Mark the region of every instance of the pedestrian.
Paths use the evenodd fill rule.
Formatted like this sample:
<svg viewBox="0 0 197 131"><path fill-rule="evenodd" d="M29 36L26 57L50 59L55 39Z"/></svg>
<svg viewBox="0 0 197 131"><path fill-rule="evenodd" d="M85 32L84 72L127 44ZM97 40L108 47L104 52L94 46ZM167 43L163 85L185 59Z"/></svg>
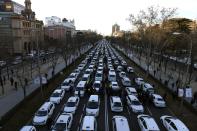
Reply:
<svg viewBox="0 0 197 131"><path fill-rule="evenodd" d="M25 86L29 85L28 84L28 80L25 76L24 82L25 80Z"/></svg>
<svg viewBox="0 0 197 131"><path fill-rule="evenodd" d="M12 68L11 71L12 77L14 73L13 69Z"/></svg>
<svg viewBox="0 0 197 131"><path fill-rule="evenodd" d="M10 79L11 86L13 86L14 82L14 80L12 76Z"/></svg>
<svg viewBox="0 0 197 131"><path fill-rule="evenodd" d="M166 101L167 97L167 93L165 92L163 96L164 101Z"/></svg>
<svg viewBox="0 0 197 131"><path fill-rule="evenodd" d="M53 119L50 117L49 117L46 124L48 130L50 130L53 123Z"/></svg>
<svg viewBox="0 0 197 131"><path fill-rule="evenodd" d="M18 84L16 80L14 83L15 90L17 91L18 89Z"/></svg>

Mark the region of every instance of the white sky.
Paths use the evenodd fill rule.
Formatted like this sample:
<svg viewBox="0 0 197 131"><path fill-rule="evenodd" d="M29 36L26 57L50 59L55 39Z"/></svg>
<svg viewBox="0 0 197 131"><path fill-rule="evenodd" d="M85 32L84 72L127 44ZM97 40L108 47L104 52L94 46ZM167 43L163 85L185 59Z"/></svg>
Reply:
<svg viewBox="0 0 197 131"><path fill-rule="evenodd" d="M61 18L75 19L75 24L77 29L87 30L88 29L95 30L100 33L107 35L111 34L112 25L116 23L120 25L121 30L130 30L131 28L130 23L126 20L130 13L137 14L141 9L145 9L149 6L154 5L158 5L162 7L169 7L178 8L178 16L185 17L193 19L197 19L197 0L31 0L32 6L33 11L35 11L37 19L45 21L45 17L53 16L57 16ZM23 5L25 0L13 0Z"/></svg>

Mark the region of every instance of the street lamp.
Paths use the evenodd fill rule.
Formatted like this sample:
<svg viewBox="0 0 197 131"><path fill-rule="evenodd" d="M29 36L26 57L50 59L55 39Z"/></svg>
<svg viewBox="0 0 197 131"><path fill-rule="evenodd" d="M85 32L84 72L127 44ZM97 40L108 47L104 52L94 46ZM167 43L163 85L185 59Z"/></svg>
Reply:
<svg viewBox="0 0 197 131"><path fill-rule="evenodd" d="M183 95L181 101L180 114L182 113L183 102L185 93L185 91L187 84L187 78L189 74L189 68L190 64L193 64L191 63L192 62L188 63L186 63L187 65L186 76L185 81L183 87ZM193 42L192 39L188 34L184 33L174 32L173 35L183 35L189 39L190 41L189 54L187 60L187 62L190 60L191 61L191 57L192 51Z"/></svg>

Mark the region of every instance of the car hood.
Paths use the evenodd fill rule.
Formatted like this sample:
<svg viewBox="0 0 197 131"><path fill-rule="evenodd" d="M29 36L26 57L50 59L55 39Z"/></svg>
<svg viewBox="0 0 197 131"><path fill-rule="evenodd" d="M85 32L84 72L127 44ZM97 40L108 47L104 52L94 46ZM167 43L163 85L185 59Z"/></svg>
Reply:
<svg viewBox="0 0 197 131"><path fill-rule="evenodd" d="M131 107L135 110L143 110L143 106L141 105L131 105Z"/></svg>
<svg viewBox="0 0 197 131"><path fill-rule="evenodd" d="M64 110L64 112L72 112L76 110L76 107L65 107Z"/></svg>
<svg viewBox="0 0 197 131"><path fill-rule="evenodd" d="M46 123L48 116L36 116L33 118L33 122L40 123L45 121Z"/></svg>

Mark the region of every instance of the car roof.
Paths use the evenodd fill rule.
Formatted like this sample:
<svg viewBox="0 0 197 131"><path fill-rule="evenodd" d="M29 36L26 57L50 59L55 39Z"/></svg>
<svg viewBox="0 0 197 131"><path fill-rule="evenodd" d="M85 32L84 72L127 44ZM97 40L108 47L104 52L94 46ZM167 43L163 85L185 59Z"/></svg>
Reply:
<svg viewBox="0 0 197 131"><path fill-rule="evenodd" d="M135 100L139 101L137 97L134 95L128 95L128 96L131 100Z"/></svg>
<svg viewBox="0 0 197 131"><path fill-rule="evenodd" d="M135 78L138 80L143 80L143 78L137 77L139 78Z"/></svg>
<svg viewBox="0 0 197 131"><path fill-rule="evenodd" d="M94 125L95 117L93 116L84 116L83 121L82 129L85 130L94 130Z"/></svg>
<svg viewBox="0 0 197 131"><path fill-rule="evenodd" d="M80 81L77 85L77 87L84 87L86 83L86 81Z"/></svg>
<svg viewBox="0 0 197 131"><path fill-rule="evenodd" d="M84 74L83 77L89 77L89 74Z"/></svg>
<svg viewBox="0 0 197 131"><path fill-rule="evenodd" d="M120 97L116 96L111 96L111 97L113 100L113 102L121 102L121 101Z"/></svg>
<svg viewBox="0 0 197 131"><path fill-rule="evenodd" d="M152 96L154 96L156 98L163 98L158 94L152 94Z"/></svg>
<svg viewBox="0 0 197 131"><path fill-rule="evenodd" d="M75 102L78 97L76 96L71 96L70 98L69 96L68 102Z"/></svg>
<svg viewBox="0 0 197 131"><path fill-rule="evenodd" d="M123 77L124 81L129 81L131 80L127 77Z"/></svg>
<svg viewBox="0 0 197 131"><path fill-rule="evenodd" d="M101 81L94 81L94 83L102 84L101 83Z"/></svg>
<svg viewBox="0 0 197 131"><path fill-rule="evenodd" d="M19 130L22 131L29 131L33 128L35 127L33 126L24 126Z"/></svg>
<svg viewBox="0 0 197 131"><path fill-rule="evenodd" d="M121 116L114 116L113 119L115 120L116 124L116 129L119 130L126 131L130 131L130 130L127 119L125 117Z"/></svg>
<svg viewBox="0 0 197 131"><path fill-rule="evenodd" d="M51 102L45 102L40 108L39 110L48 110L48 107L53 103Z"/></svg>
<svg viewBox="0 0 197 131"><path fill-rule="evenodd" d="M153 88L152 85L148 84L150 83L146 83L144 84L146 88Z"/></svg>
<svg viewBox="0 0 197 131"><path fill-rule="evenodd" d="M119 84L115 81L112 81L111 84Z"/></svg>
<svg viewBox="0 0 197 131"><path fill-rule="evenodd" d="M173 118L169 119L175 124L178 130L182 130L187 129L187 128L183 122L176 118L171 117Z"/></svg>
<svg viewBox="0 0 197 131"><path fill-rule="evenodd" d="M98 95L92 95L89 97L89 101L98 101L99 98Z"/></svg>
<svg viewBox="0 0 197 131"><path fill-rule="evenodd" d="M61 114L58 118L56 122L57 123L67 123L68 119L71 115L69 114Z"/></svg>
<svg viewBox="0 0 197 131"><path fill-rule="evenodd" d="M126 87L126 89L132 92L137 92L135 88L131 87Z"/></svg>
<svg viewBox="0 0 197 131"><path fill-rule="evenodd" d="M64 90L60 89L56 89L56 91L55 89L53 93L60 93Z"/></svg>

